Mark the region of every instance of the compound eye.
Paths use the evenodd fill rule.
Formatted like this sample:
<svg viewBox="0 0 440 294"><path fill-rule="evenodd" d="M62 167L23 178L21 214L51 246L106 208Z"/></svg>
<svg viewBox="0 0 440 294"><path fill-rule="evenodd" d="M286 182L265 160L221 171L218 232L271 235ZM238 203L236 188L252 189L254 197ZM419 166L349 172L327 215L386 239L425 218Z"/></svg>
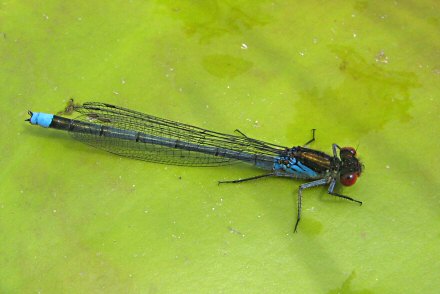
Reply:
<svg viewBox="0 0 440 294"><path fill-rule="evenodd" d="M340 178L340 182L345 186L350 186L354 185L357 180L358 176L358 174L356 173L351 173L349 174L341 175Z"/></svg>
<svg viewBox="0 0 440 294"><path fill-rule="evenodd" d="M345 147L341 148L340 152L341 156L356 156L357 152L356 151L353 147Z"/></svg>

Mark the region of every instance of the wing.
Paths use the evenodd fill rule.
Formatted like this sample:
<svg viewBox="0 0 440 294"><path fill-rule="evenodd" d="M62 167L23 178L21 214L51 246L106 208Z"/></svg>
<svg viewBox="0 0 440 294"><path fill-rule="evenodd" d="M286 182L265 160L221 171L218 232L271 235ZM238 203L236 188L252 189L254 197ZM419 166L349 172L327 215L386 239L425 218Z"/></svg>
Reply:
<svg viewBox="0 0 440 294"><path fill-rule="evenodd" d="M237 136L206 130L198 127L152 116L128 109L104 103L90 102L79 106L75 106L75 111L82 114L77 120L109 126L126 130L130 130L159 137L181 141L204 146L209 146L250 153L273 156L277 156L287 148L285 147L242 136ZM103 150L123 156L153 162L178 165L203 166L215 166L235 163L238 160L198 152L139 142L103 136L98 136L91 133L83 133L69 132L75 139Z"/></svg>

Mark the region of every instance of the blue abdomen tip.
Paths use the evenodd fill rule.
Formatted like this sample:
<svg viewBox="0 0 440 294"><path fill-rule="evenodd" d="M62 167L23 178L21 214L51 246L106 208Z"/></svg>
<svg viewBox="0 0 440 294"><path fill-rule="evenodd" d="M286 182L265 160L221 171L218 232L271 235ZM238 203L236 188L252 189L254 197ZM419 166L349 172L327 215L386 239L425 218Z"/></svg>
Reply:
<svg viewBox="0 0 440 294"><path fill-rule="evenodd" d="M31 116L30 121L32 124L39 125L46 128L49 127L52 121L54 115L53 114L49 114L43 113L36 112L32 113L32 118Z"/></svg>

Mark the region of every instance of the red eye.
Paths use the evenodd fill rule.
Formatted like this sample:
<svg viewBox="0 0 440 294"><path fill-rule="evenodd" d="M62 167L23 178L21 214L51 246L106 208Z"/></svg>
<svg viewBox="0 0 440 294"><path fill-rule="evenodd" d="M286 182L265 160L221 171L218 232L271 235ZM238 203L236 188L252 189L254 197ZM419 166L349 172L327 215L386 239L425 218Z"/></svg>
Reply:
<svg viewBox="0 0 440 294"><path fill-rule="evenodd" d="M356 181L358 177L359 176L355 173L351 173L349 174L341 175L340 178L340 182L345 186L352 186Z"/></svg>
<svg viewBox="0 0 440 294"><path fill-rule="evenodd" d="M349 153L353 156L356 156L356 150L352 147L343 147L342 149L341 147L340 153Z"/></svg>

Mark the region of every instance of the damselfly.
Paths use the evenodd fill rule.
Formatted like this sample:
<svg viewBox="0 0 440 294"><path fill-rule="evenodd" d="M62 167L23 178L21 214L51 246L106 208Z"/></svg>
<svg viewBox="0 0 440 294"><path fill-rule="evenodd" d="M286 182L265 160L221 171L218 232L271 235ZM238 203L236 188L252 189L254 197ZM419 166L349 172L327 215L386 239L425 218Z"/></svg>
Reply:
<svg viewBox="0 0 440 294"><path fill-rule="evenodd" d="M242 162L253 165L268 172L257 176L229 181L219 181L219 183L238 183L261 178L274 177L285 177L312 181L299 185L297 216L294 231L296 232L301 218L302 190L314 187L328 185L328 194L362 204L362 202L341 194L334 192L337 181L346 186L353 185L362 172L363 166L356 156L356 150L352 147L340 147L336 144L332 145L332 155L305 147L315 140L313 129L313 138L304 145L290 148L251 138L238 131L238 135L225 134L145 114L125 108L98 102L89 102L82 105L74 105L72 109L82 115L74 119L70 119L56 115L29 111L30 118L26 120L32 124L67 131L77 140L112 153L136 159L167 164L191 166L216 166Z"/></svg>

